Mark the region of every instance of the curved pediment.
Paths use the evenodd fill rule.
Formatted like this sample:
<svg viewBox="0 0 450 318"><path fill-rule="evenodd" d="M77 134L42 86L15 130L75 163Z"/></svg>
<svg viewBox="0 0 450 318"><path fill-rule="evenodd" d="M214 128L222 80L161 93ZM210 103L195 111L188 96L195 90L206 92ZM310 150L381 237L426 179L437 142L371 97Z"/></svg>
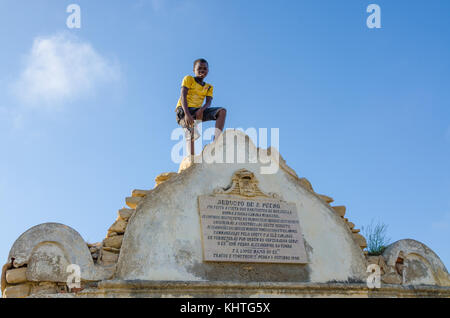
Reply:
<svg viewBox="0 0 450 318"><path fill-rule="evenodd" d="M341 217L325 202L310 190L285 163L276 150L267 151L256 148L248 136L237 130L228 130L215 142L206 146L201 154L188 163L183 162L180 168L180 172L148 193L137 206L136 212L130 219L123 241L117 269L116 278L127 280L182 280L193 281L210 280L233 281L292 281L301 282L362 281L365 277L365 259L361 249L353 238L352 232ZM302 232L302 237L308 262L303 264L289 264L242 262L213 262L205 260L198 198L202 196L215 194L234 195L250 198L255 197L281 198L295 207L296 213ZM234 156L234 162L225 160L231 152ZM264 162L260 160L264 156Z"/></svg>

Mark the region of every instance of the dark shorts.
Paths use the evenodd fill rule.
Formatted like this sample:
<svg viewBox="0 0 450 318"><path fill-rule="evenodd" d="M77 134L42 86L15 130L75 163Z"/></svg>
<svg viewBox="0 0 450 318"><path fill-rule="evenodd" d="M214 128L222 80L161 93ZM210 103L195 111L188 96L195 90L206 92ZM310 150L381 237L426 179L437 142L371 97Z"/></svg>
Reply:
<svg viewBox="0 0 450 318"><path fill-rule="evenodd" d="M225 108L219 107L207 107L203 112L203 116L202 120L203 122L207 121L216 120L218 115L218 112ZM185 128L184 111L182 107L178 107L176 111L176 120L178 124L184 128ZM189 107L189 111L191 115L193 115L195 121L195 113L201 108L197 108Z"/></svg>

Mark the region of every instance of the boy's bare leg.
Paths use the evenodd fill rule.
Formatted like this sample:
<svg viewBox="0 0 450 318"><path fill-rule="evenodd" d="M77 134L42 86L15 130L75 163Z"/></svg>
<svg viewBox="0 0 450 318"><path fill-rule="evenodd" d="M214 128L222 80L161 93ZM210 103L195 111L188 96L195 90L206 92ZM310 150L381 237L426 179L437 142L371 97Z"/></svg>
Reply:
<svg viewBox="0 0 450 318"><path fill-rule="evenodd" d="M192 138L191 136L190 147L190 155L193 156L195 155L194 143L195 143L193 136Z"/></svg>
<svg viewBox="0 0 450 318"><path fill-rule="evenodd" d="M195 142L194 137L192 132L191 136L190 141L187 141L187 148L188 156L194 156L195 154L194 144Z"/></svg>
<svg viewBox="0 0 450 318"><path fill-rule="evenodd" d="M223 109L218 112L218 116L216 120L215 129L216 127L214 140L215 140L219 137L223 130L225 122L226 116L226 111L227 110Z"/></svg>

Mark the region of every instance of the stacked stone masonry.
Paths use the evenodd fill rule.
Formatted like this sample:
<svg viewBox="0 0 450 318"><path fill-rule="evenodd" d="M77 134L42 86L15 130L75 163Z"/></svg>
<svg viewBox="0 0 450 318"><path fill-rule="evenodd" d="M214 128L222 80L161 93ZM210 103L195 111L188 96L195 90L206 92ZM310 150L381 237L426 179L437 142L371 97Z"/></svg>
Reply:
<svg viewBox="0 0 450 318"><path fill-rule="evenodd" d="M367 246L367 242L363 235L359 234L360 230L354 228L356 224L349 222L348 218L344 217L346 213L346 206L333 206L329 205L334 201L334 199L326 195L321 194L317 194L314 190L310 182L305 178L300 178L300 183L308 190L316 195L324 202L331 207L334 211L345 223L347 227L352 234L353 238L358 245L363 251ZM365 250L365 256L367 253Z"/></svg>
<svg viewBox="0 0 450 318"><path fill-rule="evenodd" d="M131 197L127 197L125 201L128 208L123 208L118 211L118 217L108 230L106 237L102 242L103 243L88 244L90 248L93 258L100 264L110 265L111 264L116 264L119 257L123 239L129 220L135 212L138 205L152 190L142 190L134 189L132 193ZM168 180L178 173L172 172L167 173L162 173L155 178L155 187Z"/></svg>

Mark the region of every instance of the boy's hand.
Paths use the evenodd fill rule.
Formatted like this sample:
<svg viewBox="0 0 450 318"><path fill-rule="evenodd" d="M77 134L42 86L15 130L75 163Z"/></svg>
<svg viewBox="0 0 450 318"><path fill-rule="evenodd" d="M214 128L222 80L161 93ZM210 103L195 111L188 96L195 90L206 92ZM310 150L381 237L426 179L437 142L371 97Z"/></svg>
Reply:
<svg viewBox="0 0 450 318"><path fill-rule="evenodd" d="M193 127L194 123L194 119L190 113L188 111L185 115L185 122L188 127Z"/></svg>

